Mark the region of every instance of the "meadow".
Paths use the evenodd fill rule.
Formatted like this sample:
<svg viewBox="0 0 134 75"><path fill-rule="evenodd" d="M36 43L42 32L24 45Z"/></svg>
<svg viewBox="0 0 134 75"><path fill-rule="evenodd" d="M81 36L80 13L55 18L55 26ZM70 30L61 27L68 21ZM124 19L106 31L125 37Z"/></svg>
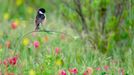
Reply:
<svg viewBox="0 0 134 75"><path fill-rule="evenodd" d="M134 73L134 13L134 0L75 0L4 0L0 0L0 59L0 75L133 75ZM47 20L46 24L42 25L41 26L39 31L34 31L35 27L35 17L39 8L46 8L46 16Z"/></svg>

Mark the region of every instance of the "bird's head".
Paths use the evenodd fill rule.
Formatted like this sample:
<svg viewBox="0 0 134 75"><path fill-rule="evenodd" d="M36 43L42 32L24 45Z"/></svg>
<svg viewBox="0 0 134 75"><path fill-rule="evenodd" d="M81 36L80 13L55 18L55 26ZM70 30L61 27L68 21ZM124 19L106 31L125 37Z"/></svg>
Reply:
<svg viewBox="0 0 134 75"><path fill-rule="evenodd" d="M38 8L38 14L45 14L45 12L46 12L44 8L40 8L39 10Z"/></svg>

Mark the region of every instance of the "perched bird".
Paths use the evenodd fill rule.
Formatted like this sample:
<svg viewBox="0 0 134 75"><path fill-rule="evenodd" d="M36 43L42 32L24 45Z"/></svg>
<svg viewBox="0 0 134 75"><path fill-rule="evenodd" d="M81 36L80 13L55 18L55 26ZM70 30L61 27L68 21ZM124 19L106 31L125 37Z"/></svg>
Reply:
<svg viewBox="0 0 134 75"><path fill-rule="evenodd" d="M41 9L38 9L35 21L36 28L35 26L35 31L39 30L40 25L44 22L46 21L46 16L45 12L46 12L44 8L39 8Z"/></svg>

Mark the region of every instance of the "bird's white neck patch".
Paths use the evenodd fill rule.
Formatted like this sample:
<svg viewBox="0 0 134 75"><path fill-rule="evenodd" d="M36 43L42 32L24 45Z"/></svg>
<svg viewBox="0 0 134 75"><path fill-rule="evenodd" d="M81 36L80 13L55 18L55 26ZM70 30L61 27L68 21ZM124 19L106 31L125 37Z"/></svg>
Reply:
<svg viewBox="0 0 134 75"><path fill-rule="evenodd" d="M40 14L45 14L43 12L39 11Z"/></svg>

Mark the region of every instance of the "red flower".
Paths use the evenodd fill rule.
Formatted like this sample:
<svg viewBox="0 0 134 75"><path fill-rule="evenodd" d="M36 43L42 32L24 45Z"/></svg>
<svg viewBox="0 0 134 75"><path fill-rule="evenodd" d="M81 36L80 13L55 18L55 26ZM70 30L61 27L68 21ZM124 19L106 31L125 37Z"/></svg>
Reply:
<svg viewBox="0 0 134 75"><path fill-rule="evenodd" d="M10 65L15 65L17 62L17 57L14 57L10 59L9 60Z"/></svg>
<svg viewBox="0 0 134 75"><path fill-rule="evenodd" d="M58 75L66 75L66 72L63 70L59 70Z"/></svg>
<svg viewBox="0 0 134 75"><path fill-rule="evenodd" d="M78 69L76 68L72 68L74 69L69 69L69 72L72 74L77 74L78 73Z"/></svg>
<svg viewBox="0 0 134 75"><path fill-rule="evenodd" d="M17 58L17 56L14 57L5 59L3 63L5 66L12 65L16 65L17 61L18 56Z"/></svg>
<svg viewBox="0 0 134 75"><path fill-rule="evenodd" d="M38 41L34 41L33 45L34 45L35 48L38 48L39 46L39 42Z"/></svg>
<svg viewBox="0 0 134 75"><path fill-rule="evenodd" d="M11 28L14 29L18 28L17 27L17 23L16 22L12 22L11 24Z"/></svg>

